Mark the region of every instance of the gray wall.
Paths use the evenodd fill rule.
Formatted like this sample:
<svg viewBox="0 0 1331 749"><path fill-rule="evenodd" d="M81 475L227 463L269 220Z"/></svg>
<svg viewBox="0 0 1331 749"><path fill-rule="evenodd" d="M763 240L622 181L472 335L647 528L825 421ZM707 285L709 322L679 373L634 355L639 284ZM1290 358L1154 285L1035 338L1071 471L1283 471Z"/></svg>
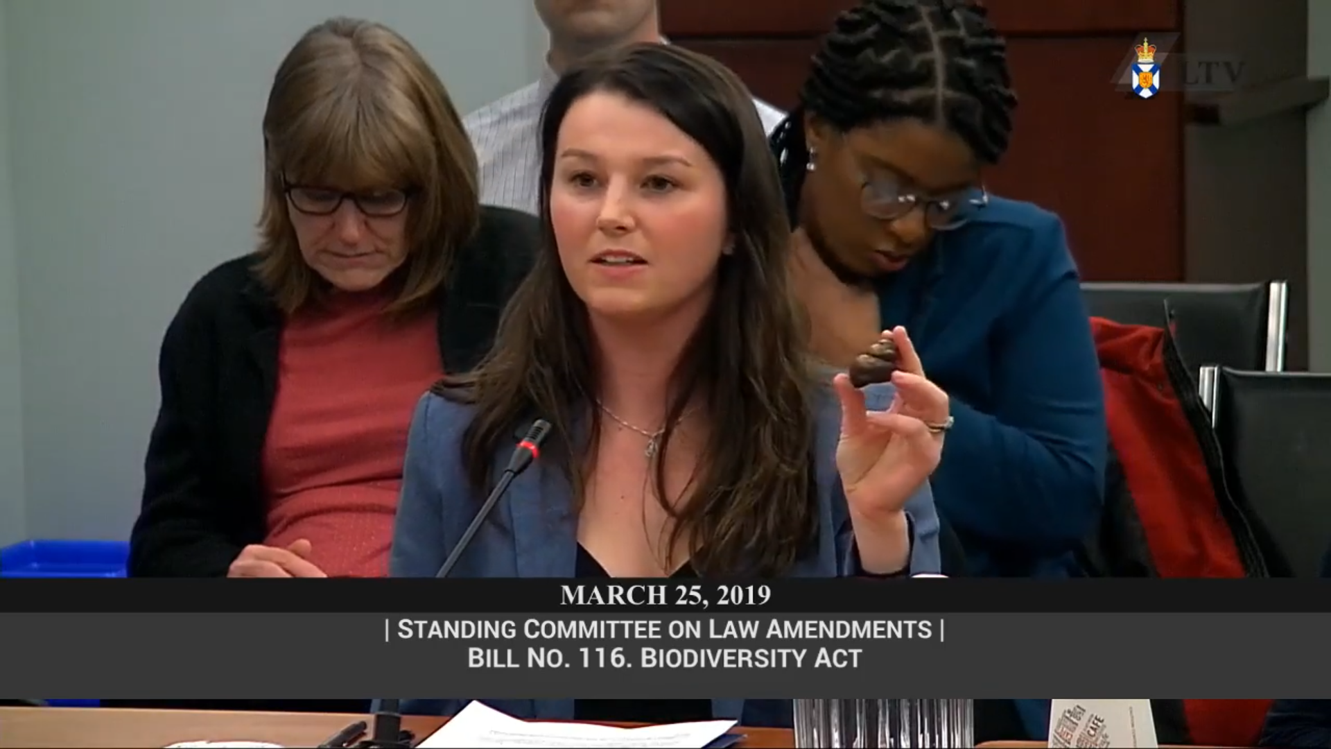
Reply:
<svg viewBox="0 0 1331 749"><path fill-rule="evenodd" d="M187 290L209 267L252 249L259 198L261 158L260 119L270 79L282 55L307 27L341 13L383 21L405 34L436 68L463 112L534 80L543 62L545 35L526 0L0 0L0 545L18 538L125 538L137 511L144 447L158 401L155 365L162 332Z"/></svg>
<svg viewBox="0 0 1331 749"><path fill-rule="evenodd" d="M10 175L9 150L6 146L7 123L9 119L7 54L0 53L0 546L21 538L25 525L25 497L24 484L20 341L17 254L15 239ZM7 5L0 1L0 50L3 50L7 32Z"/></svg>

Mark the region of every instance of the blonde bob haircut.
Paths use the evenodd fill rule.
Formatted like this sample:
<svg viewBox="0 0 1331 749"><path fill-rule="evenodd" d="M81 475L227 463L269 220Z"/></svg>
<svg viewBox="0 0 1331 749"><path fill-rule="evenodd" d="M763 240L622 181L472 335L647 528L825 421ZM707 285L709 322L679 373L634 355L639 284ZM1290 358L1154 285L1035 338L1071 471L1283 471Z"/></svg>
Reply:
<svg viewBox="0 0 1331 749"><path fill-rule="evenodd" d="M350 191L397 189L408 191L407 259L390 280L397 290L389 313L403 313L427 307L448 276L459 248L475 233L479 219L477 157L445 87L417 50L400 35L379 23L336 17L308 30L284 58L275 76L262 123L265 148L265 186L260 228L258 275L284 313L290 314L319 299L329 285L303 261L289 214L286 195L288 185L315 185Z"/></svg>

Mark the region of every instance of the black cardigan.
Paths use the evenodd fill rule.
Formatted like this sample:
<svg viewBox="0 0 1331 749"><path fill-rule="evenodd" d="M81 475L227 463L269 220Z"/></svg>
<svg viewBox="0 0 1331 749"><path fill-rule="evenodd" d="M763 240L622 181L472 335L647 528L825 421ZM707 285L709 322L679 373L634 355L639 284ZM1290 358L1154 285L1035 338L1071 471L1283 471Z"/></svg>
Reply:
<svg viewBox="0 0 1331 749"><path fill-rule="evenodd" d="M283 315L253 273L254 254L226 262L203 277L189 293L165 333L159 360L161 405L147 451L142 509L131 534L128 574L134 577L223 577L244 546L262 543L266 536L266 506L260 458L277 389L277 359ZM443 365L455 372L471 369L490 348L503 306L530 267L539 238L538 221L525 213L487 206L483 208L478 232L460 251L450 278L439 295L439 346Z"/></svg>

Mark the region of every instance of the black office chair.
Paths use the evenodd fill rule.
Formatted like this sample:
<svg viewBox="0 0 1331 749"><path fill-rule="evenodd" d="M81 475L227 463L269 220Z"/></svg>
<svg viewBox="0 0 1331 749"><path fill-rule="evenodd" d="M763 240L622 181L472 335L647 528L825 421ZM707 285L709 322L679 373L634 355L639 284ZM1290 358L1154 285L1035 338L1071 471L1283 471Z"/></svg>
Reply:
<svg viewBox="0 0 1331 749"><path fill-rule="evenodd" d="M1080 568L1088 577L1158 577L1143 526L1135 505L1126 487L1127 478L1118 452L1110 438L1108 447L1104 486L1104 502L1099 523L1074 553Z"/></svg>
<svg viewBox="0 0 1331 749"><path fill-rule="evenodd" d="M1166 302L1172 312L1181 356L1193 372L1208 364L1254 371L1284 371L1287 310L1287 283L1282 281L1245 284L1137 283L1082 283L1082 291L1090 314L1124 324L1163 327L1166 323L1164 311Z"/></svg>
<svg viewBox="0 0 1331 749"><path fill-rule="evenodd" d="M1260 544L1272 548L1268 556L1275 575L1280 572L1297 577L1318 577L1331 529L1331 459L1331 374L1250 372L1215 367L1213 378L1213 419L1225 461L1226 477L1236 498L1246 502L1262 526L1254 530Z"/></svg>

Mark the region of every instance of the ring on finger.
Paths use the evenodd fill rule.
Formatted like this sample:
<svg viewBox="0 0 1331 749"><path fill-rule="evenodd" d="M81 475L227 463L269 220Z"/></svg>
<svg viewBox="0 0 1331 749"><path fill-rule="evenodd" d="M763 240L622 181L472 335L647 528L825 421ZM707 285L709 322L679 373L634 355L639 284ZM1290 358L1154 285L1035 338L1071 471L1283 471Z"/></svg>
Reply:
<svg viewBox="0 0 1331 749"><path fill-rule="evenodd" d="M948 431L953 427L955 419L950 414L945 421L938 423L924 422L928 431L934 434L940 434Z"/></svg>

